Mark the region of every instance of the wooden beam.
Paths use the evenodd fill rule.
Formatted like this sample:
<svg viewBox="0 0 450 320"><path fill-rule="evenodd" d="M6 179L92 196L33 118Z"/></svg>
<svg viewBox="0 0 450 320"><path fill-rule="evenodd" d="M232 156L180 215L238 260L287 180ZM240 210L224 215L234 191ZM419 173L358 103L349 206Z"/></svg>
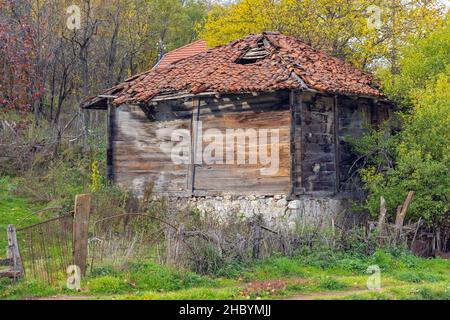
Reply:
<svg viewBox="0 0 450 320"><path fill-rule="evenodd" d="M82 276L84 276L86 272L87 262L88 234L89 225L89 221L91 206L91 195L87 194L83 195L77 195L75 199L75 211L73 223L73 263L80 268Z"/></svg>
<svg viewBox="0 0 450 320"><path fill-rule="evenodd" d="M302 158L303 154L303 117L304 119L303 112L304 112L303 97L301 94L297 99L297 107L296 118L297 116L296 125L296 139L299 146L296 149L296 164L298 167L299 172L297 172L297 196L305 193L304 189L303 176Z"/></svg>
<svg viewBox="0 0 450 320"><path fill-rule="evenodd" d="M13 275L14 281L24 274L24 270L18 244L16 230L13 225L9 225L7 229L8 239L8 245L7 258L12 261L12 269Z"/></svg>
<svg viewBox="0 0 450 320"><path fill-rule="evenodd" d="M112 100L108 99L107 122L107 179L108 183L113 184L115 179L114 174L114 149L115 129L116 125L115 121L116 115L116 107L112 105Z"/></svg>
<svg viewBox="0 0 450 320"><path fill-rule="evenodd" d="M190 93L183 91L185 92L180 92L165 94L161 94L156 96L149 101L150 102L158 102L174 100L183 99L194 99L201 97L219 96L219 92L207 92L195 94Z"/></svg>
<svg viewBox="0 0 450 320"><path fill-rule="evenodd" d="M114 95L98 95L99 98L114 99L118 98L118 96Z"/></svg>
<svg viewBox="0 0 450 320"><path fill-rule="evenodd" d="M290 199L294 199L296 195L297 187L297 163L296 140L296 130L297 126L296 122L297 116L297 110L295 92L291 89L290 94L289 102L291 115L291 121L290 144L291 163L290 176L290 193L288 197Z"/></svg>
<svg viewBox="0 0 450 320"><path fill-rule="evenodd" d="M17 271L8 270L6 271L0 271L0 278L4 278L17 279L21 277L22 275L23 274Z"/></svg>
<svg viewBox="0 0 450 320"><path fill-rule="evenodd" d="M339 193L340 189L340 150L339 129L339 110L338 97L336 94L334 97L334 105L333 109L334 117L334 136L335 158L335 175L336 173L335 182L335 190L336 194Z"/></svg>
<svg viewBox="0 0 450 320"><path fill-rule="evenodd" d="M195 187L196 162L198 130L198 123L200 119L200 98L192 98L192 115L190 128L191 130L191 144L190 163L188 167L187 190L192 196L194 195Z"/></svg>

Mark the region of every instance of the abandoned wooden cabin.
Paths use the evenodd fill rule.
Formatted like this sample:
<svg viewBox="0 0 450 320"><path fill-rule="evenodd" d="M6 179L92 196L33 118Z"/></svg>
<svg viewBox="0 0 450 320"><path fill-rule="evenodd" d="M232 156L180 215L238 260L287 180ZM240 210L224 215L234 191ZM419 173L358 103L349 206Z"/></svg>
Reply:
<svg viewBox="0 0 450 320"><path fill-rule="evenodd" d="M275 203L289 205L289 200L304 199L330 199L349 198L361 193L355 164L356 156L351 152L349 137L358 137L370 126L376 126L390 117L392 106L373 81L372 76L338 59L316 50L294 38L275 33L267 32L247 37L176 62L135 76L97 96L88 99L83 105L83 109L99 109L108 111L108 179L141 195L147 183L154 183L154 193L177 197L200 197L214 198L251 196L258 199L275 197ZM189 133L189 155L180 155L187 161L174 161L173 150L182 138L174 139L174 132L181 129ZM251 161L268 144L272 155L278 152L278 168L271 174L264 173L267 163ZM214 140L215 146L212 156L216 161L198 161L198 149L205 151ZM218 147L226 145L226 132L234 129L238 140L236 147L227 145L219 157ZM253 148L248 142L254 132L270 132L267 139L259 141L259 148ZM224 139L218 142L211 138L211 132L216 133L215 139Z"/></svg>

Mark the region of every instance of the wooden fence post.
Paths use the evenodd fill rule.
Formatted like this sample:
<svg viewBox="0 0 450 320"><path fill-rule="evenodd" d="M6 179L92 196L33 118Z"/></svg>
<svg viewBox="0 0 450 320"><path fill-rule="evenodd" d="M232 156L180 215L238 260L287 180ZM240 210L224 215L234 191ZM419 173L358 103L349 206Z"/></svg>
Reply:
<svg viewBox="0 0 450 320"><path fill-rule="evenodd" d="M384 199L383 195L380 199L380 214L377 229L378 227L378 233L379 241L382 245L384 243L385 229L386 215L387 213L385 197Z"/></svg>
<svg viewBox="0 0 450 320"><path fill-rule="evenodd" d="M89 221L91 206L91 195L88 194L84 195L77 195L75 199L75 210L73 224L73 263L80 268L82 277L86 274L87 262L88 236Z"/></svg>
<svg viewBox="0 0 450 320"><path fill-rule="evenodd" d="M15 281L24 275L24 270L20 254L15 227L13 225L9 225L7 230L8 238L8 247L7 258L11 261L12 271L12 277Z"/></svg>
<svg viewBox="0 0 450 320"><path fill-rule="evenodd" d="M253 258L255 259L259 259L260 257L260 243L262 234L262 230L261 227L257 224L256 223L253 227Z"/></svg>
<svg viewBox="0 0 450 320"><path fill-rule="evenodd" d="M397 242L399 241L401 236L405 217L408 209L413 199L415 192L412 191L408 193L408 194L403 205L398 208L396 216L395 226L396 238Z"/></svg>

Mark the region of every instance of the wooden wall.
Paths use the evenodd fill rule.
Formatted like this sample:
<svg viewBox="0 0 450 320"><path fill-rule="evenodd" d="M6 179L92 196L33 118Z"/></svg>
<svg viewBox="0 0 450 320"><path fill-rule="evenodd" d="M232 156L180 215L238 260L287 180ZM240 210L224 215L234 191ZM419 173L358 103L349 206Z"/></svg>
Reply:
<svg viewBox="0 0 450 320"><path fill-rule="evenodd" d="M138 194L142 194L143 190L148 183L154 183L154 190L159 192L176 193L185 193L188 170L188 165L176 165L172 160L170 151L173 144L170 139L172 131L176 129L190 129L191 118L188 114L181 116L175 116L173 112L166 109L150 114L138 106L122 106L117 109L115 122L116 126L113 149L113 156L114 178L115 182L127 189L131 190ZM151 121L148 116L153 117Z"/></svg>
<svg viewBox="0 0 450 320"><path fill-rule="evenodd" d="M279 130L279 143L276 147L279 151L279 171L272 175L263 174L260 169L269 167L261 164L259 157L260 150L256 150L256 155L248 146L245 151L246 164L238 164L236 160L234 164L197 165L195 171L195 191L201 194L208 192L239 194L285 194L289 192L291 164L290 157L290 131L291 125L288 93L281 93L277 94L268 94L255 96L251 95L242 96L238 98L232 97L203 99L200 109L199 119L202 123L204 131L211 129L218 129L224 133L228 129L239 130L255 129L259 134L260 129ZM258 164L249 164L248 160L251 156L258 157ZM268 145L269 156L271 153L271 136L268 134ZM238 149L236 144L234 150L234 160L238 159ZM260 145L261 148L267 145ZM208 143L204 143L205 148Z"/></svg>
<svg viewBox="0 0 450 320"><path fill-rule="evenodd" d="M373 99L342 96L335 96L316 93L302 92L297 95L295 104L296 112L296 124L300 133L296 135L296 149L297 157L295 194L316 194L359 193L361 189L361 184L356 172L359 167L355 162L358 158L351 150L350 137L355 138L362 136L370 126L377 126L390 117L392 106L386 103L376 103Z"/></svg>
<svg viewBox="0 0 450 320"><path fill-rule="evenodd" d="M301 135L297 137L297 145L301 146L295 151L301 153L300 159L297 163L297 184L297 193L334 192L335 188L336 175L334 139L334 102L333 97L309 93L301 93L296 104L299 116L297 123L301 128Z"/></svg>
<svg viewBox="0 0 450 320"><path fill-rule="evenodd" d="M378 103L371 99L346 97L307 92L303 92L292 95L288 92L232 95L154 103L148 107L130 106L119 107L115 113L112 150L113 175L115 182L141 195L146 184L154 182L154 191L158 193L184 195L245 195L249 194L262 195L290 194L332 195L339 192L356 193L360 191L360 182L355 172L358 167L353 165L357 158L351 151L348 137L359 137L366 131L369 125L376 126L391 116L391 105ZM233 152L234 162L230 163L225 150L222 163L193 162L193 151L200 149L204 150L212 141L204 141L199 149L194 142L199 136L200 129L197 120L202 123L202 134L213 128L222 133L224 146L226 131L232 129L252 129L259 133L261 129L279 130L279 169L275 174L267 175L260 170L269 166L261 164L258 156L256 165L248 163L248 158L256 153L249 147L244 148L246 164L236 163L239 149L235 143ZM177 129L187 130L192 136L191 147L192 157L187 163L176 164L172 161L171 152L176 142L171 141L172 132Z"/></svg>
<svg viewBox="0 0 450 320"><path fill-rule="evenodd" d="M356 193L362 192L360 188L361 184L357 171L360 167L361 163L357 162L358 156L353 153L351 149L350 138L356 138L361 136L368 131L369 127L376 127L386 120L390 117L392 108L387 104L374 102L373 99L363 98L339 97L337 101L338 105L338 116L339 122L338 126L339 146L339 192Z"/></svg>
<svg viewBox="0 0 450 320"><path fill-rule="evenodd" d="M141 195L144 186L150 182L155 183L154 192L185 195L199 194L243 194L268 195L289 193L290 184L290 131L291 127L289 105L289 92L258 95L223 96L219 98L205 98L186 101L180 100L169 102L155 103L147 108L136 106L122 106L116 111L113 150L114 180L120 185ZM227 129L253 129L257 131L261 129L279 129L280 169L275 175L262 174L261 169L267 167L260 164L259 159L257 164L237 164L206 163L175 165L171 158L171 150L174 145L171 141L171 135L174 129L186 129L193 133L193 138L198 134L195 120L201 121L204 132L210 129L218 129L225 134ZM245 158L249 159L251 149L247 147L245 151ZM235 145L234 156L237 160L239 148ZM210 142L205 141L202 145L205 149Z"/></svg>

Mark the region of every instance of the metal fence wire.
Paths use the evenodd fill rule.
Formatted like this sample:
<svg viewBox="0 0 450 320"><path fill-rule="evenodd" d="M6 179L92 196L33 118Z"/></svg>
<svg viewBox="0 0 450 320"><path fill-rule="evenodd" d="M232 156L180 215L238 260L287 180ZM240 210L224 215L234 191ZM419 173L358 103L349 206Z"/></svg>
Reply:
<svg viewBox="0 0 450 320"><path fill-rule="evenodd" d="M164 239L164 229L159 225L152 218L145 214L128 213L113 216L101 219L91 224L88 248L88 259L89 271L99 268L109 267L120 268L127 266L131 262L136 262L140 260L152 258L156 260L161 260L161 254L157 248L162 239Z"/></svg>
<svg viewBox="0 0 450 320"><path fill-rule="evenodd" d="M52 284L64 278L68 266L74 263L72 258L73 248L73 214L66 214L37 224L25 227L17 230L17 235L26 278L30 280L37 280L46 282Z"/></svg>

